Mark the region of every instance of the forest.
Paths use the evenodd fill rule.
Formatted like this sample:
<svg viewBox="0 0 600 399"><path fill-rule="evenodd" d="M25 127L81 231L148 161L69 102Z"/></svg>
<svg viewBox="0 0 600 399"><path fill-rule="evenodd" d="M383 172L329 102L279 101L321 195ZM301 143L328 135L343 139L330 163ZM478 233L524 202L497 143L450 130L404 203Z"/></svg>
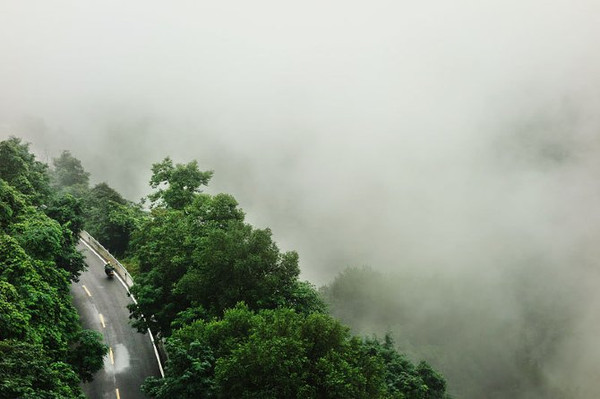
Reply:
<svg viewBox="0 0 600 399"><path fill-rule="evenodd" d="M138 302L129 306L132 326L142 333L149 328L165 343L169 357L163 378L148 378L140 389L152 398L380 398L435 399L449 398L445 378L425 361L415 363L398 350L391 335L360 336L328 312L327 297L309 282L300 280L299 255L296 251L281 252L268 228L257 228L245 221L245 213L232 195L204 193L214 172L200 170L197 161L177 165L168 157L152 165L151 192L145 201L133 204L104 182L90 187L89 176L77 158L66 150L49 165L38 162L26 143L14 137L0 143L0 220L2 231L0 258L0 350L0 397L49 398L82 397L79 384L92 378L107 350L98 334L81 328L69 294L69 281L75 281L86 267L75 247L78 233L84 228L124 262L136 280L131 290Z"/></svg>
<svg viewBox="0 0 600 399"><path fill-rule="evenodd" d="M83 209L80 200L67 192L59 189L57 177L50 172L48 166L36 160L29 150L28 145L15 138L0 142L0 398L30 398L57 399L84 398L79 383L93 379L93 373L102 368L102 359L109 349L102 342L99 333L81 328L78 315L71 302L69 287L85 269L83 258L75 247L83 222Z"/></svg>

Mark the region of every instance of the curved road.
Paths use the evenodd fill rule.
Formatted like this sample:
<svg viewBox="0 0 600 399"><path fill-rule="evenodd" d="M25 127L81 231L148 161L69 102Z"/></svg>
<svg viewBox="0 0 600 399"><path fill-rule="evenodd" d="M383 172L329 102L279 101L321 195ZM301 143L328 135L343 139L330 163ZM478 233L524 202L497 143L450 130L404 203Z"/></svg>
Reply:
<svg viewBox="0 0 600 399"><path fill-rule="evenodd" d="M126 305L131 303L131 298L127 296L126 288L116 277L109 279L105 276L103 260L85 245L80 243L79 248L85 256L88 270L80 275L80 282L71 284L71 291L84 328L96 330L103 334L105 343L110 347L110 354L104 358L104 368L96 373L92 382L83 385L83 389L87 397L91 399L146 399L145 395L141 393L140 387L147 376L160 376L159 365L148 334L140 334L130 326Z"/></svg>

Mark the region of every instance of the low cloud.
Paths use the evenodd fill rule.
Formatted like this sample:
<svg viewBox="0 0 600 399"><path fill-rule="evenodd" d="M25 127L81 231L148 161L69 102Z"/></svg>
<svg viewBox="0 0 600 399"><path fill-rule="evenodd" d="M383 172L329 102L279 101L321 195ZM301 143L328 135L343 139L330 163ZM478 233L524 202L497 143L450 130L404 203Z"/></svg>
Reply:
<svg viewBox="0 0 600 399"><path fill-rule="evenodd" d="M517 360L502 347L539 350L544 386L530 395L560 385L570 389L569 398L594 398L600 389L594 378L600 356L593 348L600 325L595 313L599 299L593 284L597 275L599 210L599 57L594 38L600 37L600 7L594 1L511 1L494 4L463 0L456 2L372 2L310 1L295 5L272 1L168 4L156 1L124 3L111 1L91 5L62 0L51 4L6 3L1 6L0 49L6 61L0 64L0 136L18 135L30 141L41 159L47 161L66 148L79 158L95 182L106 181L133 201L147 194L151 164L169 155L178 163L197 159L202 168L215 170L210 192L226 191L236 196L253 224L271 227L281 248L299 250L303 277L321 285L329 282L347 266L369 265L380 271L409 276L422 288L407 318L424 330L438 314L445 313L450 327L465 334L449 335L442 329L425 334L433 340L447 340L447 351L470 353L491 365L486 370L510 375ZM456 392L480 384L461 375L458 360L447 373ZM561 329L553 336L531 328L533 312Z"/></svg>

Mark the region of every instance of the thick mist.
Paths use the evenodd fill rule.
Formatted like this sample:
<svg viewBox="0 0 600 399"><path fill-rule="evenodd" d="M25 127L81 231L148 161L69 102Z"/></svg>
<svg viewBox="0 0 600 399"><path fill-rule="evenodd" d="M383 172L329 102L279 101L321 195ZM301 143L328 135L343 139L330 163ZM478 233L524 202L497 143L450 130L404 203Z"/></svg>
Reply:
<svg viewBox="0 0 600 399"><path fill-rule="evenodd" d="M460 373L462 361L496 358L495 367L508 374L515 366L514 352L525 345L539 355L543 377L520 397L544 397L544 390L564 385L569 398L599 397L600 352L595 344L600 321L596 311L600 302L597 288L600 227L600 51L600 3L592 0L510 1L496 2L434 0L422 2L372 1L306 1L295 4L279 1L167 2L4 2L0 3L0 139L13 135L29 140L41 160L48 161L66 148L79 158L95 182L105 181L133 201L147 194L151 164L169 155L178 163L197 159L202 168L216 171L209 191L233 193L256 227L271 227L281 248L299 251L303 277L319 285L329 283L344 267L365 265L407 278L420 294L411 296L389 289L400 301L411 301L407 318L431 340L444 342L452 362L441 362L453 392L472 392L487 376L470 379ZM535 321L534 314L554 315L562 330L551 338ZM433 328L442 313L448 330ZM369 333L368 324L355 327ZM390 314L391 327L399 316Z"/></svg>

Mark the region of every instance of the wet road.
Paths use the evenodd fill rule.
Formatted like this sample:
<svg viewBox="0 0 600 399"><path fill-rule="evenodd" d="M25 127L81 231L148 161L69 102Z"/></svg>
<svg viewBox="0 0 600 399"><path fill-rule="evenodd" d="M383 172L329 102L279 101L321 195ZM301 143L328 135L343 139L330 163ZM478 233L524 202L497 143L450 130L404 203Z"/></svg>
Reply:
<svg viewBox="0 0 600 399"><path fill-rule="evenodd" d="M103 334L105 343L110 347L110 353L105 357L103 369L96 373L92 382L83 385L83 389L87 397L91 399L143 399L147 397L141 393L140 387L145 378L149 376L160 376L158 362L149 336L140 334L129 325L129 312L126 306L131 300L124 285L115 277L111 279L107 278L104 272L104 261L84 244L80 243L79 248L85 256L88 270L82 274L78 283L73 283L71 289L74 300L74 304L80 315L84 328L96 330Z"/></svg>

